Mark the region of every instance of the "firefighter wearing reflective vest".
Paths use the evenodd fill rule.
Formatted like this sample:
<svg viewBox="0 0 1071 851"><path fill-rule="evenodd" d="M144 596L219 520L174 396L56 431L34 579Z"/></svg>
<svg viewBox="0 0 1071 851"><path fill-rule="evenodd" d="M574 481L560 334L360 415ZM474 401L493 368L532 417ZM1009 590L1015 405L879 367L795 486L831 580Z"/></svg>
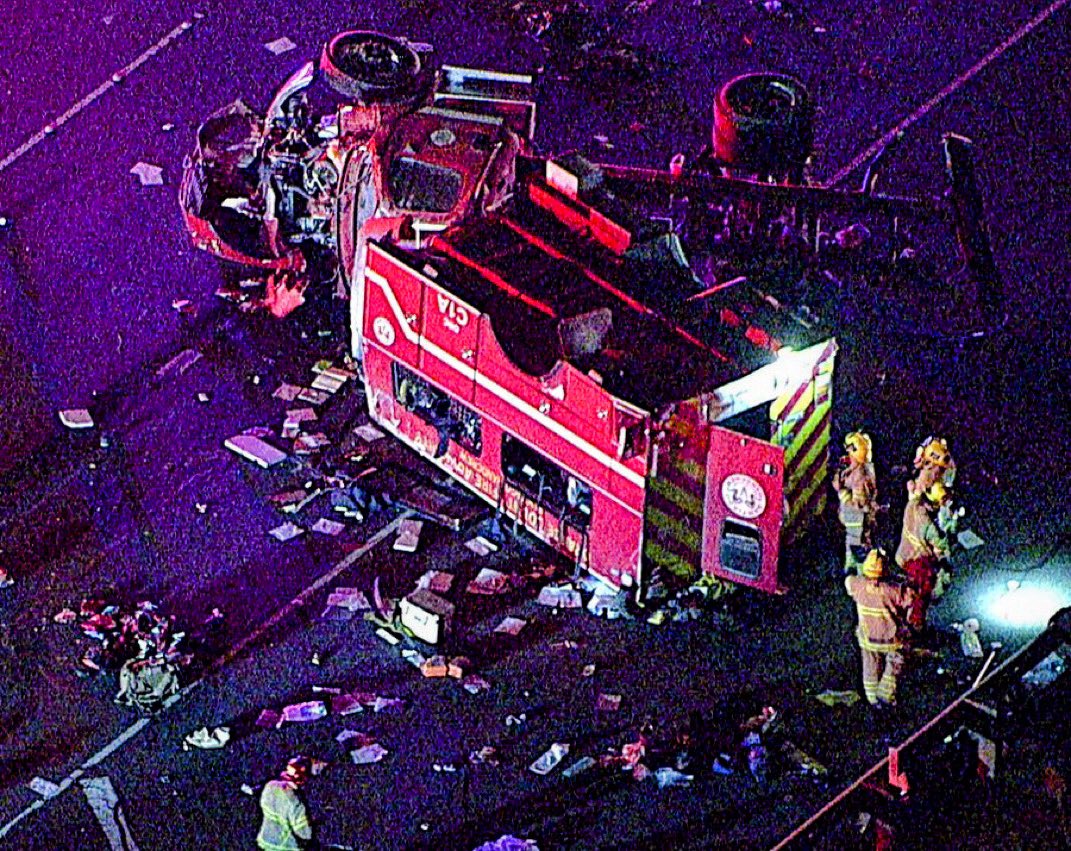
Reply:
<svg viewBox="0 0 1071 851"><path fill-rule="evenodd" d="M942 505L949 499L949 493L942 481L935 481L919 497L909 499L905 509L900 543L896 553L896 562L906 573L907 583L914 593L914 600L908 618L908 624L915 633L921 633L925 630L927 613L932 600L938 572L943 563L947 561L950 551L948 538L937 523L937 518Z"/></svg>
<svg viewBox="0 0 1071 851"><path fill-rule="evenodd" d="M307 757L297 757L290 760L278 779L270 781L265 785L260 797L260 803L263 819L257 838L257 846L264 851L295 851L310 847L312 839L312 829L301 791L307 782L312 769L312 760Z"/></svg>
<svg viewBox="0 0 1071 851"><path fill-rule="evenodd" d="M911 603L912 593L910 589L884 580L885 558L882 551L871 550L862 563L859 576L851 575L845 578L845 588L856 605L858 620L856 635L862 659L862 678L865 697L870 705L877 707L895 705L897 682L903 663L900 638L907 610Z"/></svg>
<svg viewBox="0 0 1071 851"><path fill-rule="evenodd" d="M866 433L852 432L845 437L845 465L834 476L833 485L839 500L838 519L845 529L845 573L856 571L872 544L878 508L877 499L877 485L872 454L872 441Z"/></svg>

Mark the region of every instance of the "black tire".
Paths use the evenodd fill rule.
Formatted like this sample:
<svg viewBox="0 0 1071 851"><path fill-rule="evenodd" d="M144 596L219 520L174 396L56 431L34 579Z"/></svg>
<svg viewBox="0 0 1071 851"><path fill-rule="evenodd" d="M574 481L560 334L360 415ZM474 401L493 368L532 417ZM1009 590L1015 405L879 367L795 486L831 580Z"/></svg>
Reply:
<svg viewBox="0 0 1071 851"><path fill-rule="evenodd" d="M713 144L715 155L722 163L764 175L777 176L792 176L796 181L813 149L813 110L809 94L799 81L789 76L765 73L754 73L736 77L721 88L714 101Z"/></svg>
<svg viewBox="0 0 1071 851"><path fill-rule="evenodd" d="M347 31L335 36L325 45L320 62L320 68L328 84L339 93L364 103L399 103L409 101L421 95L426 76L423 59L407 42L380 33L369 31Z"/></svg>

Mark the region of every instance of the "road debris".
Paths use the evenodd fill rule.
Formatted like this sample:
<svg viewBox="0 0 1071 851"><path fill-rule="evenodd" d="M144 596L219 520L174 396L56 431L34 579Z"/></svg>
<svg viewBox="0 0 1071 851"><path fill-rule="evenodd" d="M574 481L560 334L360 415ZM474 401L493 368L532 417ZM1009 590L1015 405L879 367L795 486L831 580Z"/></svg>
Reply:
<svg viewBox="0 0 1071 851"><path fill-rule="evenodd" d="M287 522L270 530L267 533L280 542L285 542L304 534L304 529L291 522Z"/></svg>
<svg viewBox="0 0 1071 851"><path fill-rule="evenodd" d="M224 445L227 449L265 469L271 468L283 461L288 457L286 453L267 443L257 436L247 433L243 433L226 439Z"/></svg>
<svg viewBox="0 0 1071 851"><path fill-rule="evenodd" d="M163 185L164 181L162 168L145 162L138 162L129 172L137 176L142 186L148 186Z"/></svg>
<svg viewBox="0 0 1071 851"><path fill-rule="evenodd" d="M28 784L29 788L44 799L50 799L60 792L60 786L36 775Z"/></svg>
<svg viewBox="0 0 1071 851"><path fill-rule="evenodd" d="M509 589L509 577L502 572L489 568L483 568L469 584L465 590L469 593L483 595L498 595Z"/></svg>
<svg viewBox="0 0 1071 851"><path fill-rule="evenodd" d="M355 588L344 588L340 587L331 592L327 600L326 606L343 608L352 611L360 611L371 610L371 605L363 591Z"/></svg>
<svg viewBox="0 0 1071 851"><path fill-rule="evenodd" d="M421 532L424 524L421 521L410 519L406 519L399 522L397 537L392 545L394 550L403 552L412 553L416 552L419 546Z"/></svg>
<svg viewBox="0 0 1071 851"><path fill-rule="evenodd" d="M980 622L975 618L969 618L960 623L953 623L953 629L959 633L962 654L967 658L983 658L984 652L982 648L979 634L980 630Z"/></svg>
<svg viewBox="0 0 1071 851"><path fill-rule="evenodd" d="M666 766L657 769L652 773L660 789L672 786L685 786L690 785L695 776L686 774L671 767Z"/></svg>
<svg viewBox="0 0 1071 851"><path fill-rule="evenodd" d="M971 529L967 529L958 533L957 540L962 547L966 550L970 550L983 545L986 542Z"/></svg>
<svg viewBox="0 0 1071 851"><path fill-rule="evenodd" d="M425 589L419 588L402 599L399 605L399 617L401 625L415 637L429 644L437 644L443 639L450 629L455 610L454 605L447 600Z"/></svg>
<svg viewBox="0 0 1071 851"><path fill-rule="evenodd" d="M562 760L569 752L571 746L567 743L562 743L556 742L534 762L529 767L531 772L544 776L550 773Z"/></svg>
<svg viewBox="0 0 1071 851"><path fill-rule="evenodd" d="M297 399L303 388L300 386L290 384L283 382L276 389L272 394L273 397L287 402L291 402Z"/></svg>
<svg viewBox="0 0 1071 851"><path fill-rule="evenodd" d="M271 41L264 44L264 48L274 55L278 56L292 50L296 49L297 45L288 37L284 36Z"/></svg>
<svg viewBox="0 0 1071 851"><path fill-rule="evenodd" d="M66 409L58 412L60 422L66 427L73 430L91 428L94 426L94 422L88 410L84 409Z"/></svg>
<svg viewBox="0 0 1071 851"><path fill-rule="evenodd" d="M462 680L462 686L464 690L473 695L489 690L491 684L485 679L478 675L473 674L464 677Z"/></svg>
<svg viewBox="0 0 1071 851"><path fill-rule="evenodd" d="M328 712L326 704L322 701L315 700L292 704L284 707L280 717L279 726L286 722L299 723L305 723L319 720L327 716Z"/></svg>
<svg viewBox="0 0 1071 851"><path fill-rule="evenodd" d="M191 746L201 749L219 749L224 747L229 741L231 737L230 727L221 726L211 729L204 727L198 728L184 738L183 749L188 751Z"/></svg>
<svg viewBox="0 0 1071 851"><path fill-rule="evenodd" d="M537 604L557 609L576 609L582 607L582 599L580 593L570 584L559 586L549 585L542 588L536 600Z"/></svg>
<svg viewBox="0 0 1071 851"><path fill-rule="evenodd" d="M510 616L506 616L493 631L496 633L507 634L511 636L517 636L528 623L523 619Z"/></svg>
<svg viewBox="0 0 1071 851"><path fill-rule="evenodd" d="M858 702L861 698L858 692L851 690L844 690L840 691L832 690L826 690L815 695L815 699L829 707L838 706L851 706Z"/></svg>
<svg viewBox="0 0 1071 851"><path fill-rule="evenodd" d="M519 838L508 834L502 836L495 840L484 843L472 850L474 851L539 851L537 843L533 840Z"/></svg>
<svg viewBox="0 0 1071 851"><path fill-rule="evenodd" d="M592 757L588 756L584 756L579 759L567 767L562 772L562 777L571 778L576 776L588 770L596 765L597 761Z"/></svg>
<svg viewBox="0 0 1071 851"><path fill-rule="evenodd" d="M313 532L329 536L338 536L345 528L345 524L340 522L324 518L320 518L315 522L311 528Z"/></svg>
<svg viewBox="0 0 1071 851"><path fill-rule="evenodd" d="M619 694L599 693L596 699L595 708L596 712L615 712L619 710L621 704L622 696Z"/></svg>
<svg viewBox="0 0 1071 851"><path fill-rule="evenodd" d="M436 594L443 594L448 593L452 585L454 578L454 574L434 569L430 569L423 574L417 581L417 589L424 589Z"/></svg>

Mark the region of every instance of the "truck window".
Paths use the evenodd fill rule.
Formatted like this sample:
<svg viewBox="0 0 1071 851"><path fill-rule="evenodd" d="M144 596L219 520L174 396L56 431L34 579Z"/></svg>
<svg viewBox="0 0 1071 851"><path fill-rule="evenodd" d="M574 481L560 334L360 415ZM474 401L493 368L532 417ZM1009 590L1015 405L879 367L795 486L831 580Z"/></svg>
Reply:
<svg viewBox="0 0 1071 851"><path fill-rule="evenodd" d="M720 564L723 569L753 579L758 578L762 570L762 541L760 532L752 527L727 518L724 523L720 540Z"/></svg>
<svg viewBox="0 0 1071 851"><path fill-rule="evenodd" d="M480 416L460 403L402 364L394 362L392 366L393 388L396 400L406 409L437 430L440 441L434 457L445 455L450 441L454 441L472 455L479 456L482 452L482 420Z"/></svg>
<svg viewBox="0 0 1071 851"><path fill-rule="evenodd" d="M530 498L575 527L583 529L589 525L592 511L592 492L589 485L566 471L538 452L510 435L505 433L502 444L502 470L505 478Z"/></svg>

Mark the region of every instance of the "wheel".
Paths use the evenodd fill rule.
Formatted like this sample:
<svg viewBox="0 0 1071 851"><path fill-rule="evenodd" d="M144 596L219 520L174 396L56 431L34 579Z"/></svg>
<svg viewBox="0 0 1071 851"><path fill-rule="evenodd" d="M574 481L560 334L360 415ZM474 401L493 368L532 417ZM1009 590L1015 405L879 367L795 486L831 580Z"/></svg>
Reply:
<svg viewBox="0 0 1071 851"><path fill-rule="evenodd" d="M808 93L800 82L789 76L764 73L755 73L736 77L721 88L714 101L713 147L717 159L728 165L765 176L789 177L798 183L802 177L803 166L811 155L813 143L813 110Z"/></svg>
<svg viewBox="0 0 1071 851"><path fill-rule="evenodd" d="M328 42L321 56L320 67L329 85L340 93L365 103L391 103L404 102L422 94L422 83L426 79L424 64L419 54L407 42L371 31L349 31L337 35Z"/></svg>

